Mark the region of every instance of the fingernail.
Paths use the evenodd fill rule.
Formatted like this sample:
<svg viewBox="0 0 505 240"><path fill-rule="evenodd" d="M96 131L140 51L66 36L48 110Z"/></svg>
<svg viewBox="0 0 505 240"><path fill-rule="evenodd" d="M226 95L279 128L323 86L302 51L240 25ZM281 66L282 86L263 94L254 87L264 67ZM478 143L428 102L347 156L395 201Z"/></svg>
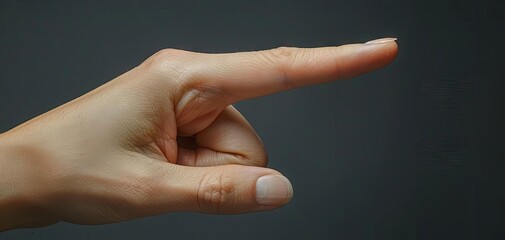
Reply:
<svg viewBox="0 0 505 240"><path fill-rule="evenodd" d="M396 38L379 38L381 39L377 39L366 42L365 44L381 44L395 41L398 39Z"/></svg>
<svg viewBox="0 0 505 240"><path fill-rule="evenodd" d="M293 195L293 190L291 184L288 179L281 175L268 175L259 177L256 183L256 200L259 205L274 206L279 206L289 202Z"/></svg>

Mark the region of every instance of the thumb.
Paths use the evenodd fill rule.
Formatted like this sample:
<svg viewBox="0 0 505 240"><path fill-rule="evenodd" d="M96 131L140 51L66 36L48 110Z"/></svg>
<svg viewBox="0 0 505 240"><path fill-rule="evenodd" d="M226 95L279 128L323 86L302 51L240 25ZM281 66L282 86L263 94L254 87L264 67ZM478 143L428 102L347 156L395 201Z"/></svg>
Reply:
<svg viewBox="0 0 505 240"><path fill-rule="evenodd" d="M195 211L211 213L229 214L268 210L280 207L290 201L293 194L293 189L288 179L278 172L271 169L258 167L235 165L225 165L209 167L190 167L172 164L166 165L166 162L164 167L168 167L163 183L164 187L162 187L163 194L157 196L164 196L158 199L160 205L164 205L165 211Z"/></svg>

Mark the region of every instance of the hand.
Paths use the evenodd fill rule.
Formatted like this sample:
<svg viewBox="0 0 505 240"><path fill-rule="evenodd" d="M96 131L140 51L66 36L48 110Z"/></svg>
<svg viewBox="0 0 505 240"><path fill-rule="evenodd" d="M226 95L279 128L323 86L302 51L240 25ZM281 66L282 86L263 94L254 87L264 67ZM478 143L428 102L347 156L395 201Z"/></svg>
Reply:
<svg viewBox="0 0 505 240"><path fill-rule="evenodd" d="M28 226L42 226L61 221L83 224L103 224L174 211L197 211L223 214L270 210L286 204L292 197L292 186L280 172L266 168L267 155L261 141L247 121L231 104L235 102L298 87L351 77L383 67L394 59L397 53L397 44L389 38L369 43L309 49L289 48L283 47L265 51L219 54L206 54L170 49L160 51L135 68L100 87L68 103L23 124L0 136L0 229Z"/></svg>

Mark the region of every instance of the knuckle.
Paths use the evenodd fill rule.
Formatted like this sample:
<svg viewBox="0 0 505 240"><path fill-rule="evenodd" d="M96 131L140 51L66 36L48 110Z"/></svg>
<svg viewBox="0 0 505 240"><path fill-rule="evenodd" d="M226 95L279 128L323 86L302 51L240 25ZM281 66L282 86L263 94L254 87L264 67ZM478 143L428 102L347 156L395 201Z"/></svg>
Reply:
<svg viewBox="0 0 505 240"><path fill-rule="evenodd" d="M206 212L218 213L222 212L224 207L228 208L234 203L235 197L235 188L231 178L226 175L224 171L220 171L222 172L210 174L204 177L201 182L198 189L197 198L198 205L201 211Z"/></svg>
<svg viewBox="0 0 505 240"><path fill-rule="evenodd" d="M165 71L173 69L177 69L181 66L180 62L182 57L185 53L185 51L177 49L167 48L168 49L163 49L157 52L148 58L143 64L143 65L149 69L160 71Z"/></svg>
<svg viewBox="0 0 505 240"><path fill-rule="evenodd" d="M268 60L279 73L281 77L281 82L285 89L290 89L296 87L291 79L290 74L290 70L293 64L297 59L299 55L299 49L295 47L290 47L282 46L270 50L265 53L267 53L265 58Z"/></svg>
<svg viewBox="0 0 505 240"><path fill-rule="evenodd" d="M170 48L166 48L161 50L160 50L153 55L153 56L157 57L161 59L168 58L168 59L178 55L184 51L182 50Z"/></svg>
<svg viewBox="0 0 505 240"><path fill-rule="evenodd" d="M297 48L293 47L281 46L271 50L271 54L280 59L290 59L294 55Z"/></svg>
<svg viewBox="0 0 505 240"><path fill-rule="evenodd" d="M293 61L293 60L296 56L297 48L293 47L291 47L281 46L267 51L270 59L278 64L283 65L288 64Z"/></svg>

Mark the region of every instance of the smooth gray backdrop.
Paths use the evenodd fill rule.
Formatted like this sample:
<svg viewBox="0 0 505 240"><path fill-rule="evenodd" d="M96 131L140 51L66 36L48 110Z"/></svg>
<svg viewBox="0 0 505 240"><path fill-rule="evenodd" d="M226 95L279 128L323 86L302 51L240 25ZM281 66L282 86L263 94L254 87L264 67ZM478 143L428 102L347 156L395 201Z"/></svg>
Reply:
<svg viewBox="0 0 505 240"><path fill-rule="evenodd" d="M434 0L404 1L400 0L296 1L189 1L26 1L0 0L0 132L4 131L87 92L135 66L157 50L168 47L207 52L230 52L273 48L281 45L305 47L323 46L366 41L379 37L398 37L400 51L397 60L385 69L358 78L290 91L237 104L238 109L247 117L263 139L270 154L270 167L277 169L291 179L295 192L292 202L284 208L270 212L230 216L219 216L194 213L173 213L116 224L99 226L83 226L61 223L47 228L15 230L0 234L0 239L404 239L505 239L505 139L504 26L504 3L481 0Z"/></svg>

